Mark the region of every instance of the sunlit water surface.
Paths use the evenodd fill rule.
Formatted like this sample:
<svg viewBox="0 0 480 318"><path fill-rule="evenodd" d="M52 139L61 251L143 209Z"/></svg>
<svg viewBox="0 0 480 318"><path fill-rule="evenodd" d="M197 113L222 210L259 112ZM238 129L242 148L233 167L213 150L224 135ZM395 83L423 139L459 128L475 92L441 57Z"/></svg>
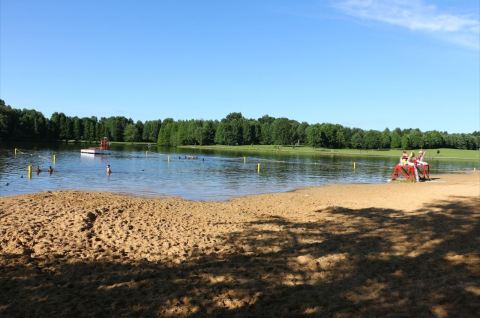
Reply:
<svg viewBox="0 0 480 318"><path fill-rule="evenodd" d="M243 154L238 153L186 150L150 147L150 152L146 153L147 146L114 146L111 155L100 156L80 155L80 145L56 145L41 147L24 146L15 158L12 146L0 148L0 195L11 195L51 190L72 189L119 192L137 195L156 196L162 195L177 196L194 200L223 200L243 195L287 191L308 186L316 186L335 183L387 183L393 167L398 161L394 158L389 158L322 156L287 156L283 155L247 156L245 161ZM458 172L477 168L479 162L473 161L431 161L431 174ZM43 170L38 176L34 171L31 180L27 174L27 165L39 166ZM111 165L113 173L108 177L104 171L107 164ZM46 171L50 164L56 171L50 176ZM56 163L52 163L52 153L56 153ZM185 156L197 156L197 159L185 159ZM256 171L260 162L260 172ZM356 161L356 170L352 168Z"/></svg>

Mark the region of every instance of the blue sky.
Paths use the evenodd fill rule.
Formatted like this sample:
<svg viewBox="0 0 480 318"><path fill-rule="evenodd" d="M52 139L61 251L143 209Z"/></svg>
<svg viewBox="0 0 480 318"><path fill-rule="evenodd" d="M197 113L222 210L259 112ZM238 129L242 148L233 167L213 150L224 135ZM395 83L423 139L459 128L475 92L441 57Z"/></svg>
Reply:
<svg viewBox="0 0 480 318"><path fill-rule="evenodd" d="M171 117L178 119L200 118L220 119L230 112L241 111L246 117L257 118L265 114L310 122L329 122L367 129L404 128L413 127L461 132L480 130L479 3L472 0L356 0L320 1L248 0L76 1L55 1L1 0L0 61L0 97L12 106L38 109L48 116L55 111L62 111L69 115L88 116L122 115L141 120Z"/></svg>

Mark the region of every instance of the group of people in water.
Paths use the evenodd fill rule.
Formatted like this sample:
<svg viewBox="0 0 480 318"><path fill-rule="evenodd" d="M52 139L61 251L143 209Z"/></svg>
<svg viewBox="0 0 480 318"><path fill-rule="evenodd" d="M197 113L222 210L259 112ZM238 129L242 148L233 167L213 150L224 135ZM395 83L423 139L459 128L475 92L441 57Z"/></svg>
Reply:
<svg viewBox="0 0 480 318"><path fill-rule="evenodd" d="M178 158L179 160L183 159L192 160L198 160L198 156L189 156L185 155L183 158L180 156L178 156ZM202 158L202 161L204 161L204 158Z"/></svg>
<svg viewBox="0 0 480 318"><path fill-rule="evenodd" d="M112 173L111 167L110 164L107 164L106 169L106 174L109 175ZM35 170L36 174L39 175L42 171L42 170L38 164ZM53 174L54 170L51 165L50 167L49 165L49 169L48 167L47 172L51 175Z"/></svg>
<svg viewBox="0 0 480 318"><path fill-rule="evenodd" d="M189 160L198 160L198 157L196 156L185 156L182 158L180 155L178 158L179 160L184 159ZM112 171L110 164L107 164L106 166L106 170L105 170L107 175L109 175L113 172ZM205 161L205 158L202 158L202 161ZM143 169L142 171L144 171Z"/></svg>
<svg viewBox="0 0 480 318"><path fill-rule="evenodd" d="M418 171L419 167L427 165L428 163L424 161L424 156L425 158L426 151L420 150L417 157L413 151L409 154L404 149L400 158L400 164L403 166L413 166L414 168L415 176L417 183L419 180L419 175Z"/></svg>
<svg viewBox="0 0 480 318"><path fill-rule="evenodd" d="M37 175L41 175L40 174L42 171L40 167L41 166L37 166L35 171ZM54 171L55 170L51 167L53 166L49 166L49 169L48 167L47 172L51 175Z"/></svg>

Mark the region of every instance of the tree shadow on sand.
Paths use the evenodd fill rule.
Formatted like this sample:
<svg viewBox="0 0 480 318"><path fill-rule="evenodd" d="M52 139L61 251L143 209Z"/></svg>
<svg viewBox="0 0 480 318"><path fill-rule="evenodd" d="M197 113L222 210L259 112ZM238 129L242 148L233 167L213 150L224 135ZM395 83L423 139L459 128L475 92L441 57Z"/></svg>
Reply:
<svg viewBox="0 0 480 318"><path fill-rule="evenodd" d="M224 242L235 247L230 254L202 255L178 266L144 261L83 261L69 259L61 255L52 255L42 258L33 258L28 255L0 255L0 316L103 316L248 317L255 316L268 317L295 316L316 317L402 316L423 317L473 317L480 312L480 215L478 199L459 197L409 213L397 210L372 208L355 210L338 207L312 212L308 222L299 222L279 216L267 217L245 225L245 230L224 237Z"/></svg>

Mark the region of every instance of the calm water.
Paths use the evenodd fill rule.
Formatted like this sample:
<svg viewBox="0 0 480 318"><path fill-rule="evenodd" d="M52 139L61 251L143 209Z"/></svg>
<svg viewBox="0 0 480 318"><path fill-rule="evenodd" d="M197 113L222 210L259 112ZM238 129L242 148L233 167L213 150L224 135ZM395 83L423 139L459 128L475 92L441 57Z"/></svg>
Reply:
<svg viewBox="0 0 480 318"><path fill-rule="evenodd" d="M167 195L179 196L195 200L223 200L242 195L286 191L307 186L315 186L334 183L384 183L388 181L392 168L398 161L393 158L380 158L321 156L248 156L245 164L243 154L161 148L153 147L145 154L146 146L114 146L111 155L105 156L80 155L81 145L56 145L43 147L33 147L23 146L21 155L14 156L13 147L8 146L0 149L0 195L10 195L50 190L69 189L122 192L148 196ZM432 161L431 174L478 169L478 161ZM35 168L38 164L44 171L37 176L35 172L30 180L27 176L27 166L30 162ZM105 164L110 164L113 172L109 177L105 173ZM50 164L56 171L50 176L46 171ZM51 163L52 153L56 153L56 164ZM190 155L199 157L195 160L183 158ZM261 171L257 174L257 163L261 163ZM356 162L357 170L353 170L352 161Z"/></svg>

